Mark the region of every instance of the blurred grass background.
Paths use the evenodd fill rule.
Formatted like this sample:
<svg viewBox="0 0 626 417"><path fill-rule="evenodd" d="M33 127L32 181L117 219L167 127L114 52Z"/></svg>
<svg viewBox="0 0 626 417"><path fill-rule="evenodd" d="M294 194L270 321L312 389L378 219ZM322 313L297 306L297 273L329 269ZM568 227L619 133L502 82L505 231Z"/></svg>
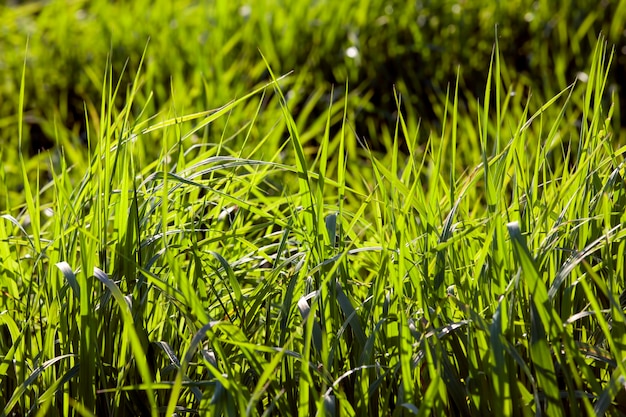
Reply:
<svg viewBox="0 0 626 417"><path fill-rule="evenodd" d="M440 132L449 85L454 85L459 70L460 123L475 124L479 97L483 97L487 70L497 32L503 63L503 81L512 101L535 110L575 80L583 81L596 42L601 33L616 50L607 90L609 95L626 82L626 1L570 1L541 2L525 0L504 2L480 1L389 1L385 0L307 1L286 0L178 1L54 1L4 2L0 9L0 135L2 161L14 161L17 144L18 101L22 68L25 61L24 149L31 157L29 171L41 173L50 157L40 152L62 143L68 160L79 165L84 158L88 135L96 137L105 69L111 67L120 87L116 100L120 108L126 101L126 92L135 78L145 49L145 58L134 103L136 113L174 115L216 108L266 82L269 77L260 53L264 55L277 75L293 71L282 85L301 130L307 132L302 141L314 143L322 131L331 99L341 104L348 84L349 127L375 150L388 150L398 112L393 88L402 96L402 112L412 132L420 126L418 143L425 143L432 131ZM9 207L8 197L19 195L20 184L13 180L15 167L6 166L0 174L5 184L0 191L0 206ZM614 110L612 122L617 133L625 125L624 94ZM248 121L249 108L227 120L233 132ZM214 125L215 138L210 131L205 139L214 142L225 133L225 124ZM580 129L580 117L574 111L570 121L572 135ZM338 106L332 116L332 127L337 130L342 116ZM259 131L275 127L275 118L257 124ZM277 101L268 98L263 106L278 109ZM574 96L571 103L582 103L581 97Z"/></svg>

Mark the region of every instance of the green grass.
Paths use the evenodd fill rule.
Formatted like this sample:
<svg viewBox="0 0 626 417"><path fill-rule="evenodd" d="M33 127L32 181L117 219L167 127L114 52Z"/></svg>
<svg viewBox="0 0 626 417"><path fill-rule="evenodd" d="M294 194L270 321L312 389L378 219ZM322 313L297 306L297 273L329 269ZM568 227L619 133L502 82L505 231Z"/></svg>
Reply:
<svg viewBox="0 0 626 417"><path fill-rule="evenodd" d="M497 47L489 66L485 94L471 121L458 112L458 88L449 90L441 133L432 132L427 146L417 143L418 127L408 125L400 111L387 154L373 153L350 131L347 97L341 108L330 104L316 148L304 147L301 128L267 60L269 83L213 111L155 117L136 107L132 99L141 93L141 70L125 95L129 101L116 108L119 89L110 71L105 74L99 114L87 116L98 137L88 137L89 159L70 167L63 147L49 155L49 182L29 182L27 158L16 163L24 178L21 205L11 205L0 221L2 311L0 315L0 409L3 415L431 415L623 415L626 330L619 294L623 289L626 186L622 177L624 148L615 149L611 140L611 110L602 106L611 56L600 42L592 58L588 82L572 84L535 111L510 100ZM582 97L582 116L578 137L560 137L571 111L573 97ZM258 121L270 118L280 135L259 128ZM220 141L209 141L214 123L223 126ZM335 114L340 116L340 130L331 135ZM241 120L243 113L249 121L235 128L228 119ZM407 153L399 152L400 141L406 141Z"/></svg>
<svg viewBox="0 0 626 417"><path fill-rule="evenodd" d="M114 107L120 108L132 100L135 112L153 115L172 111L183 114L215 108L264 84L269 77L258 50L271 62L276 74L295 73L281 84L302 132L303 144L312 143L323 133L330 86L334 84L340 109L348 81L349 122L377 151L390 147L396 118L394 88L403 94L402 113L409 124L421 123L418 141L425 144L431 131L441 131L446 92L460 68L459 108L462 114L476 106L476 97L482 97L486 71L494 41L494 28L497 24L501 52L508 68L501 75L507 86L518 93L512 100L522 109L531 90L533 105L542 104L588 69L598 35L602 32L615 48L615 62L606 91L618 90L626 73L626 43L622 32L626 22L626 9L624 1L562 1L540 4L533 0L515 0L505 4L489 1L437 1L347 0L342 2L282 0L237 0L225 2L180 0L175 2L155 1L51 0L12 6L0 5L0 45L3 57L0 67L0 142L16 143L13 130L18 118L17 107L26 38L30 36L25 87L24 138L30 156L36 156L39 149L63 142L69 165L85 163L80 149L88 134L95 135L101 97L102 71L112 67L113 79L122 83ZM126 86L136 77L146 44L149 43L138 82L142 87L130 101L126 95ZM14 163L7 173L8 191L0 187L0 201L6 192L17 198ZM619 111L624 99L617 101L612 127L624 126L626 120ZM261 131L267 132L275 120L255 122ZM561 125L563 135L576 135L577 128ZM240 126L250 118L230 119L230 126ZM215 135L224 131L225 125L220 120L214 124ZM5 150L2 161L14 161L14 152ZM331 117L333 127L342 119L340 111ZM86 132L85 113L91 118L91 132ZM578 109L581 97L576 93L571 99ZM346 53L349 49L358 53L352 59ZM580 117L572 111L571 122ZM252 108L241 115L253 114Z"/></svg>
<svg viewBox="0 0 626 417"><path fill-rule="evenodd" d="M1 18L20 30L0 32L2 42L20 51L6 55L0 107L0 167L0 416L253 415L503 415L625 415L626 331L624 308L626 182L618 95L612 84L623 54L596 40L592 30L606 11L615 14L606 35L613 40L625 7L560 4L558 10L535 8L529 37L537 78L519 71L508 52L517 33L513 24L498 26L495 46L491 16L504 19L530 5L469 7L459 14L445 4L424 6L428 24L414 26L415 10L395 4L391 16L381 2L353 1L301 9L292 1L266 15L241 13L240 2L217 2L215 7L192 3L49 2L4 9ZM439 33L432 41L451 49L418 48L421 54L446 59L404 78L381 99L371 83L394 58L412 57L405 30L413 41ZM362 63L333 56L335 45L349 46L360 45ZM55 147L34 156L35 124L54 142ZM369 24L386 13L388 32ZM381 56L362 46L380 40ZM473 12L484 19L476 36L468 37L477 21ZM433 87L422 91L414 81L429 78ZM307 54L296 45L304 40L316 46ZM548 38L541 38L542 22L551 22ZM323 74L325 65L333 71L333 88ZM328 30L323 37L312 25L316 22ZM25 54L23 32L32 33ZM422 103L433 113L423 120ZM207 21L213 30L197 31Z"/></svg>

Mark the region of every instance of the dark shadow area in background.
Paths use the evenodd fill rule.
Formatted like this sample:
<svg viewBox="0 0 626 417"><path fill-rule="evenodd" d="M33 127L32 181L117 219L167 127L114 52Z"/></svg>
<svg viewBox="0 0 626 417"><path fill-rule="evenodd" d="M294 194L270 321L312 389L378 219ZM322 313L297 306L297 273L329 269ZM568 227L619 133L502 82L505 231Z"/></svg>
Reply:
<svg viewBox="0 0 626 417"><path fill-rule="evenodd" d="M367 138L375 150L382 146L371 126L393 126L396 120L395 86L402 95L405 110L421 119L423 130L439 129L440 114L436 111L445 97L447 87L454 84L457 68L461 68L461 111L467 101L482 97L497 24L502 63L511 72L512 82L523 79L530 83L534 95L546 100L572 82L589 64L598 34L604 34L610 46L614 45L615 55L607 90L619 90L626 81L626 38L622 23L626 22L626 14L620 10L620 2L552 2L548 5L538 2L526 2L518 9L503 6L487 11L477 3L428 1L407 3L391 2L374 4L364 23L359 24L352 15L334 16L330 23L341 45L324 38L327 27L309 22L312 17L294 17L293 25L298 25L297 38L290 41L298 48L280 49L280 32L270 34L277 42L273 64L276 74L292 70L311 72L300 91L305 95L321 86L344 86L347 79L351 90L370 97L367 106L359 107L351 123L359 135ZM64 70L55 77L44 78L46 84L41 86L41 77L31 75L37 68L27 68L26 94L28 99L25 116L29 134L31 155L54 146L54 132L49 100L64 104L60 122L73 131L79 140L85 140L85 101L98 104L102 93L87 81L82 68L87 65L104 69L107 60L71 45L58 45L52 37L49 41L50 54L63 62L53 63ZM112 45L112 66L116 79L130 56L129 69L123 74L118 101L124 103L125 86L132 82L132 71L143 51L150 29L142 29L123 45ZM175 65L190 79L196 68L193 55L206 53L201 46L187 45L178 38L167 45L181 57ZM161 62L159 45L149 45L148 58L164 69L154 84L169 85L172 62ZM256 55L262 46L250 44L244 38L225 59L237 60ZM236 14L233 18L234 32L248 25L260 25L259 21ZM1 72L19 86L20 71L6 67ZM626 114L618 109L614 127L626 128ZM242 74L241 81L249 89L264 79L247 79ZM156 108L168 98L157 91L153 98ZM102 24L104 36L115 37L109 25ZM327 109L327 103L319 103L315 111L322 115ZM356 48L358 57L347 57L346 52L351 47ZM626 97L619 93L619 108L626 106ZM15 7L27 2L8 1L4 3ZM272 14L273 10L253 10L253 13ZM84 2L86 13L90 13L90 2ZM582 34L577 32L583 25L588 29ZM299 108L297 104L291 110L297 115ZM41 37L51 36L45 30Z"/></svg>

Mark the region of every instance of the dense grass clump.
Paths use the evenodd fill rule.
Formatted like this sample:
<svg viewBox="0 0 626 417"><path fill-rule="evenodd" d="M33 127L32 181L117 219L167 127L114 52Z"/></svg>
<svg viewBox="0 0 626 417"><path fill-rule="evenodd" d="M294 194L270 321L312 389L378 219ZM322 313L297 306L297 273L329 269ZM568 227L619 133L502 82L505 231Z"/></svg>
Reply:
<svg viewBox="0 0 626 417"><path fill-rule="evenodd" d="M0 6L0 361L0 416L269 415L626 415L625 234L626 192L620 86L624 73L624 2L405 2L362 0L335 2L265 1L240 2L39 1ZM595 35L602 32L615 47L610 51Z"/></svg>
<svg viewBox="0 0 626 417"><path fill-rule="evenodd" d="M37 160L25 158L22 146L2 175L19 175L23 189L6 193L0 227L0 414L5 415L463 415L621 415L626 412L624 393L626 330L620 294L624 288L625 211L624 150L612 142L612 110L605 94L611 54L599 42L583 81L573 83L544 103L523 102L508 83L497 46L491 58L483 99L460 114L459 82L442 99L441 131L431 131L422 144L418 122L404 118L401 94L396 94L397 120L383 140L385 152L374 152L352 128L349 101L326 100L328 110L311 125L294 110L285 86L292 81L274 76L270 60L260 60L268 82L212 110L189 112L173 103L169 114L154 114L137 97L149 97L140 66L119 103L123 87L109 70L102 81L100 105L86 105L86 159L70 139L59 137L58 148ZM17 135L21 145L26 119L20 108ZM31 166L41 167L45 175L32 176ZM26 96L23 81L19 101L22 108Z"/></svg>

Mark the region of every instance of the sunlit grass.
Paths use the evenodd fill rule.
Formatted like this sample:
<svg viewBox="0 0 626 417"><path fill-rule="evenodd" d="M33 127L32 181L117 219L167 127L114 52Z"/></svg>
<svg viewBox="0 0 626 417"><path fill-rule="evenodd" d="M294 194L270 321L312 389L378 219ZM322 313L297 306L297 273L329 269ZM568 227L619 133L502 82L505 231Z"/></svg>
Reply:
<svg viewBox="0 0 626 417"><path fill-rule="evenodd" d="M24 179L20 198L7 198L9 207L0 220L0 405L1 415L445 415L582 415L623 413L625 321L619 295L623 290L625 185L622 177L624 148L614 149L610 112L603 99L611 56L602 42L596 48L586 83L576 82L536 108L511 99L497 45L487 73L484 99L467 114L460 114L458 86L451 87L445 99L441 132L431 132L427 144L418 143L419 127L399 110L385 153L375 152L351 129L349 100L327 100L328 109L312 132L303 127L268 60L262 62L269 79L259 88L208 111L188 113L172 105L170 114L151 114L131 100L143 94L140 69L124 95L129 100L117 106L121 86L108 70L104 76L98 110L87 109L89 158L71 165L72 141L60 141L59 149L48 155L48 180L29 178L29 159L20 159L3 171L17 170ZM572 113L581 119L577 137L562 135L571 130ZM315 135L315 146L302 138Z"/></svg>
<svg viewBox="0 0 626 417"><path fill-rule="evenodd" d="M461 148L456 158L459 173L473 164L480 142L475 115L483 105L484 83L493 44L496 37L506 65L502 66L501 112L505 119L519 120L527 103L531 114L578 76L584 80L598 35L602 32L615 47L615 65L607 84L607 94L619 89L626 59L623 32L626 10L621 2L537 2L533 0L518 0L504 3L485 1L404 2L388 0L300 1L244 0L224 1L138 1L75 0L14 2L0 5L0 44L3 58L0 67L0 143L16 145L16 121L23 116L26 170L31 180L50 181L49 155L38 155L40 148L62 148L66 162L80 176L89 166L84 150L89 135L92 144L110 121L101 119L102 71L109 67L120 87L111 110L113 116L130 101L134 117L153 125L164 119L214 109L265 84L269 77L259 51L271 62L276 74L294 73L280 83L299 128L305 154L312 155L324 130L330 108L331 133L334 137L343 117L344 98L348 98L347 130L366 140L374 151L390 150L395 136L396 107L394 89L402 95L401 111L411 138L399 137L400 150L409 139L422 148L429 139L438 147L437 136L442 133L447 93L459 72L458 109L458 125L463 134L456 144ZM286 132L276 96L243 102L240 111L214 121L199 139L216 143L220 137L235 148L240 142L227 141L247 126L258 107L263 109L247 134L249 145L264 139L272 150L280 146ZM17 165L17 146L0 147L0 211L23 205L21 170ZM559 141L577 137L583 106L582 89L575 89L570 98L566 120L559 127ZM154 161L162 148L175 146L174 136L162 135L153 141L168 140L167 146L135 147L136 158ZM624 125L617 99L611 126ZM17 100L21 86L25 87L24 113L19 113ZM354 141L345 142L350 155L358 151ZM24 62L27 68L25 85L20 83ZM558 141L546 146L560 154ZM500 126L501 132L508 134L515 126ZM30 38L28 53L24 54L25 39ZM330 103L330 86L336 90ZM127 95L134 88L132 99Z"/></svg>

